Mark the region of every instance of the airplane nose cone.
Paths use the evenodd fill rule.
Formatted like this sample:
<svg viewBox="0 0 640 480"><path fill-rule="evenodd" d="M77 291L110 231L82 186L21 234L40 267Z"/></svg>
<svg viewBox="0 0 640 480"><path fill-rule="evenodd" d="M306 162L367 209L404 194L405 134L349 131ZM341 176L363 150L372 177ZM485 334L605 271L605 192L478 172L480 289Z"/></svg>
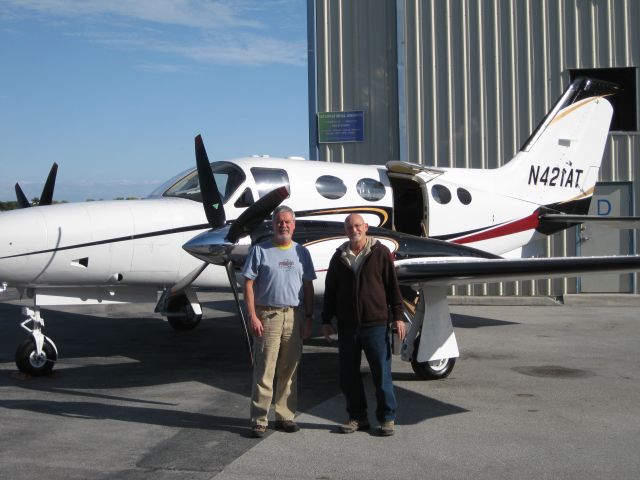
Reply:
<svg viewBox="0 0 640 480"><path fill-rule="evenodd" d="M191 239L183 245L183 249L195 257L210 263L219 265L223 265L231 254L235 245L226 240L226 236L228 232L228 228L223 228L202 233Z"/></svg>

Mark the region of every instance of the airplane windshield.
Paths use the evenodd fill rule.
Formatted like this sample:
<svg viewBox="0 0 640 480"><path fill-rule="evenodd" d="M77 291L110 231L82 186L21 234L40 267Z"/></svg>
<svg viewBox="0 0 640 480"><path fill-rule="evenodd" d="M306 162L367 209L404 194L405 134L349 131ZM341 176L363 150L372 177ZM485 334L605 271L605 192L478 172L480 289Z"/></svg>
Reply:
<svg viewBox="0 0 640 480"><path fill-rule="evenodd" d="M223 203L225 203L244 181L245 177L244 172L232 164L224 162L216 162L211 164L215 180ZM201 202L202 200L198 178L197 170L196 170L181 178L165 191L162 196L167 197L179 197Z"/></svg>

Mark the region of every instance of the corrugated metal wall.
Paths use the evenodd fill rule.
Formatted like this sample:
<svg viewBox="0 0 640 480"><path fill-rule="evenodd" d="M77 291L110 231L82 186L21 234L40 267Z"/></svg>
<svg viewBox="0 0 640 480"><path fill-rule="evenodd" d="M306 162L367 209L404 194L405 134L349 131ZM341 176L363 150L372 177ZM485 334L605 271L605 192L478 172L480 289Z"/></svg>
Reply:
<svg viewBox="0 0 640 480"><path fill-rule="evenodd" d="M636 67L640 66L640 0L406 0L342 1L316 0L313 5L316 15L318 110L346 109L363 102L374 105L381 101L374 96L393 93L392 72L382 73L379 68L394 68L389 47L397 47L398 75L396 95L399 129L393 126L393 100L386 100L385 109L371 109L370 121L382 132L388 127L391 133L381 142L389 144L322 147L318 159L362 163L382 163L396 158L434 166L488 168L500 166L511 158L569 83L569 69ZM635 180L635 166L640 160L640 134L615 132L610 134L600 175L600 181ZM558 280L471 287L454 292L460 294L560 295L575 292L575 280ZM575 253L576 232L571 230L548 239L544 249L548 255L570 255ZM634 182L635 210L640 213L640 182ZM397 41L390 38L396 21ZM393 136L399 131L399 145L395 146ZM366 34L363 28L376 28Z"/></svg>
<svg viewBox="0 0 640 480"><path fill-rule="evenodd" d="M318 147L312 139L311 158L329 161L371 164L384 163L390 159L398 159L400 155L398 139L398 113L396 6L394 1L382 0L353 1L348 0L320 0L309 4L310 15L315 15L316 40L315 45L316 73L316 105L310 107L310 130L316 130L315 112L363 110L365 114L365 143L322 144Z"/></svg>

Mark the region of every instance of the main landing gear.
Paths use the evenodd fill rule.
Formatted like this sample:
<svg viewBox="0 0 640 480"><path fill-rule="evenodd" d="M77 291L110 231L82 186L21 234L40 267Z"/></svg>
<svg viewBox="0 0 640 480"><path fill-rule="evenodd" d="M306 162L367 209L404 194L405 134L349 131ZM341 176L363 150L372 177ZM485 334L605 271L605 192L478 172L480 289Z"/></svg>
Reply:
<svg viewBox="0 0 640 480"><path fill-rule="evenodd" d="M427 380L442 379L448 377L455 365L459 352L447 302L447 287L421 286L417 300L407 302L416 306L413 313L405 310L405 316L409 326L408 330L401 348L401 359L410 362L414 372L420 379Z"/></svg>
<svg viewBox="0 0 640 480"><path fill-rule="evenodd" d="M42 329L44 326L44 321L40 315L40 311L39 307L31 308L27 307L23 307L22 312L28 318L20 325L31 334L27 339L20 344L15 353L15 361L20 372L34 376L39 376L48 375L51 371L58 357L58 351L53 341L42 333ZM32 329L27 326L28 322L32 322Z"/></svg>

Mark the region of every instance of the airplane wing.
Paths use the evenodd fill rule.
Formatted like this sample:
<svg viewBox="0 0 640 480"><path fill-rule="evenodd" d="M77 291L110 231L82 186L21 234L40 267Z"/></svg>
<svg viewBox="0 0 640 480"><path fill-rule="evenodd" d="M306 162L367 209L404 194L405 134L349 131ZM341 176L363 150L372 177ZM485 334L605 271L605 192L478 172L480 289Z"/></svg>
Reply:
<svg viewBox="0 0 640 480"><path fill-rule="evenodd" d="M451 258L416 258L395 261L398 280L403 284L418 284L438 286L464 285L476 283L572 277L602 272L621 273L640 271L640 255L627 256L568 257L556 258L525 258L513 259Z"/></svg>

